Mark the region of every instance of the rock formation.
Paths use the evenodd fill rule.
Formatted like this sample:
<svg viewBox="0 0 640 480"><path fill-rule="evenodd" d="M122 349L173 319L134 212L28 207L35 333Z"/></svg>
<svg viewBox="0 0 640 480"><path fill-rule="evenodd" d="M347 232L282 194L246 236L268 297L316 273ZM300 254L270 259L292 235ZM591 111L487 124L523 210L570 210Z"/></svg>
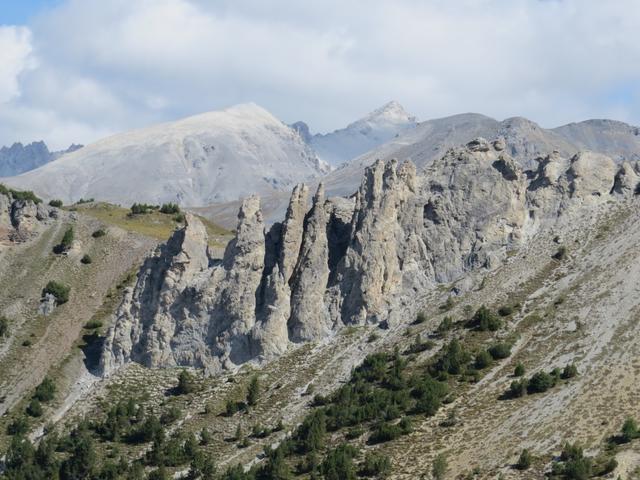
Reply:
<svg viewBox="0 0 640 480"><path fill-rule="evenodd" d="M455 281L470 270L496 268L511 250L543 228L551 228L574 210L635 193L638 176L629 163L617 168L607 156L584 151L567 160L555 152L537 159L537 169L525 171L509 155L501 138L489 141L478 137L463 148L452 149L418 175L412 162L379 161L367 168L361 186L352 198L326 198L321 184L308 207L308 187L295 186L284 221L265 230L258 197L247 197L239 211L236 238L228 244L223 258L215 261L208 252L206 230L196 217L189 215L185 226L143 264L135 288L128 290L107 337L100 363L104 375L132 360L151 367L191 365L214 372L250 361L266 360L280 355L293 345L325 338L346 325L390 323L399 312L410 314L418 308L415 295L440 283Z"/></svg>

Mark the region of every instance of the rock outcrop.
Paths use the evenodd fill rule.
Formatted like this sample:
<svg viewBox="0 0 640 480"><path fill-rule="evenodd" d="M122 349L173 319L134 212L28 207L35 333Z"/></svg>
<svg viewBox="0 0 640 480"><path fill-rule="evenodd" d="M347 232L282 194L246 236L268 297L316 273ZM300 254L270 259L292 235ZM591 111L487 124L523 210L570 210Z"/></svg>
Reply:
<svg viewBox="0 0 640 480"><path fill-rule="evenodd" d="M18 194L17 198L12 191L5 193L0 192L0 243L5 242L20 242L28 240L37 234L41 226L51 218L57 217L57 210L53 207L47 206L40 202L37 203L30 199L21 198Z"/></svg>
<svg viewBox="0 0 640 480"><path fill-rule="evenodd" d="M367 168L361 186L351 199L326 198L321 184L309 207L307 186L295 186L284 221L266 231L257 196L246 198L239 211L236 238L228 245L222 260L213 259L208 249L206 231L197 217L188 215L186 225L148 259L139 274L135 288L128 290L107 336L101 362L103 375L132 360L151 367L191 365L214 372L250 361L263 361L279 356L295 344L323 339L346 325L387 324L403 313L410 315L417 309L416 295L440 283L455 281L471 270L497 268L508 253L538 231L570 217L572 211L636 192L637 174L627 163L617 170L610 158L585 151L567 160L554 152L537 160L537 169L525 172L506 151L504 141L477 138L464 147L450 150L419 175L413 163L377 162Z"/></svg>

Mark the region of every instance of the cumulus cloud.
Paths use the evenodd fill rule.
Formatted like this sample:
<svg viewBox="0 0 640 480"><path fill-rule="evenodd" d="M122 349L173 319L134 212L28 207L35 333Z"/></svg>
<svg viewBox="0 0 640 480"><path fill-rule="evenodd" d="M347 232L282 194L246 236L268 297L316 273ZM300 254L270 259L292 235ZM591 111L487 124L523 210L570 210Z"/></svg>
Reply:
<svg viewBox="0 0 640 480"><path fill-rule="evenodd" d="M0 144L42 138L56 146L93 140L105 134L248 101L262 105L284 121L306 120L314 130L324 131L340 127L392 98L423 119L475 110L499 118L521 115L550 126L591 117L613 117L640 124L640 44L635 40L640 13L635 0L458 0L341 1L243 0L67 0L38 17L29 27L0 28L0 55L11 57L0 72L0 123Z"/></svg>

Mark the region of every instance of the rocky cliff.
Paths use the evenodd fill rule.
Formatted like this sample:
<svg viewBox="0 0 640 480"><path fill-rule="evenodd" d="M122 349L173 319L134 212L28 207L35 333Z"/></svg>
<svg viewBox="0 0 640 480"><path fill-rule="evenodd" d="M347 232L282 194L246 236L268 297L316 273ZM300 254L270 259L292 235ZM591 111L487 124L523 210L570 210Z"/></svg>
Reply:
<svg viewBox="0 0 640 480"><path fill-rule="evenodd" d="M198 219L188 215L187 224L149 258L139 273L137 284L127 294L107 335L101 362L102 373L107 375L131 360L152 367L191 365L214 372L250 361L269 360L299 343L323 339L347 325L378 324L384 327L420 309L419 295L438 284L455 281L471 270L497 268L508 253L544 229L551 229L559 222L570 222L574 211L595 206L636 191L638 167L628 163L618 166L608 157L586 151L565 159L557 151L537 159L535 169L525 171L507 152L503 138L490 142L480 137L461 148L451 149L419 174L412 162L378 161L367 169L358 191L349 198L326 198L321 184L308 207L308 188L301 184L294 189L284 221L266 230L257 196L247 198L240 208L235 239L227 246L223 259L214 259L207 249L207 233Z"/></svg>

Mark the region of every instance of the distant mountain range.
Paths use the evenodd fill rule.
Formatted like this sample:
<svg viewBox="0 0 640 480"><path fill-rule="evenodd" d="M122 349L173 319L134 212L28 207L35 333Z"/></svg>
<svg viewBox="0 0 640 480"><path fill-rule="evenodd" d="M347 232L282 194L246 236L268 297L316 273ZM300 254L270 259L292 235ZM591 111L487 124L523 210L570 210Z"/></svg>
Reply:
<svg viewBox="0 0 640 480"><path fill-rule="evenodd" d="M298 131L306 142L311 146L321 159L333 166L337 166L362 154L392 139L407 130L414 128L417 124L416 117L412 116L396 101L391 101L362 118L350 124L346 127L327 134L318 134L312 135L307 124L303 122L297 122L291 126Z"/></svg>
<svg viewBox="0 0 640 480"><path fill-rule="evenodd" d="M25 145L18 142L9 147L4 146L0 148L0 176L4 177L17 175L35 169L52 161L67 153L71 153L83 147L80 145L72 144L68 149L64 150L51 152L43 141L38 141Z"/></svg>
<svg viewBox="0 0 640 480"><path fill-rule="evenodd" d="M19 188L28 188L47 198L60 198L68 203L89 197L126 205L136 202L177 202L186 207L202 207L198 211L227 226L233 225L240 199L252 194L260 194L266 217L277 218L283 216L292 186L300 181L315 185L322 181L329 196L346 196L352 194L359 184L364 168L376 160L411 159L420 170L451 148L463 145L477 137L504 139L508 153L525 169L536 168L536 158L557 151L566 158L586 149L607 155L617 163L640 161L640 130L636 127L612 120L589 120L546 130L526 118L516 117L500 121L480 114L469 113L419 122L396 102L390 102L346 127L327 134L312 134L308 126L301 121L288 126L256 104L243 104L220 111L201 114L181 120L123 133L98 141L79 150L73 145L68 152L50 152L42 142L0 150L0 165L3 152L24 152L30 152L33 160L21 162L22 172L32 165L40 168L12 177L16 169L0 170L5 177L0 181Z"/></svg>
<svg viewBox="0 0 640 480"><path fill-rule="evenodd" d="M195 206L228 201L254 193L264 194L274 191L290 189L297 182L310 181L328 172L330 167L320 159L295 131L256 104L242 104L220 111L206 113L177 121L119 134L98 141L31 172L7 179L8 184L21 188L29 188L48 198L54 197L70 202L89 197L126 205L136 202L160 203L175 202L188 206Z"/></svg>

